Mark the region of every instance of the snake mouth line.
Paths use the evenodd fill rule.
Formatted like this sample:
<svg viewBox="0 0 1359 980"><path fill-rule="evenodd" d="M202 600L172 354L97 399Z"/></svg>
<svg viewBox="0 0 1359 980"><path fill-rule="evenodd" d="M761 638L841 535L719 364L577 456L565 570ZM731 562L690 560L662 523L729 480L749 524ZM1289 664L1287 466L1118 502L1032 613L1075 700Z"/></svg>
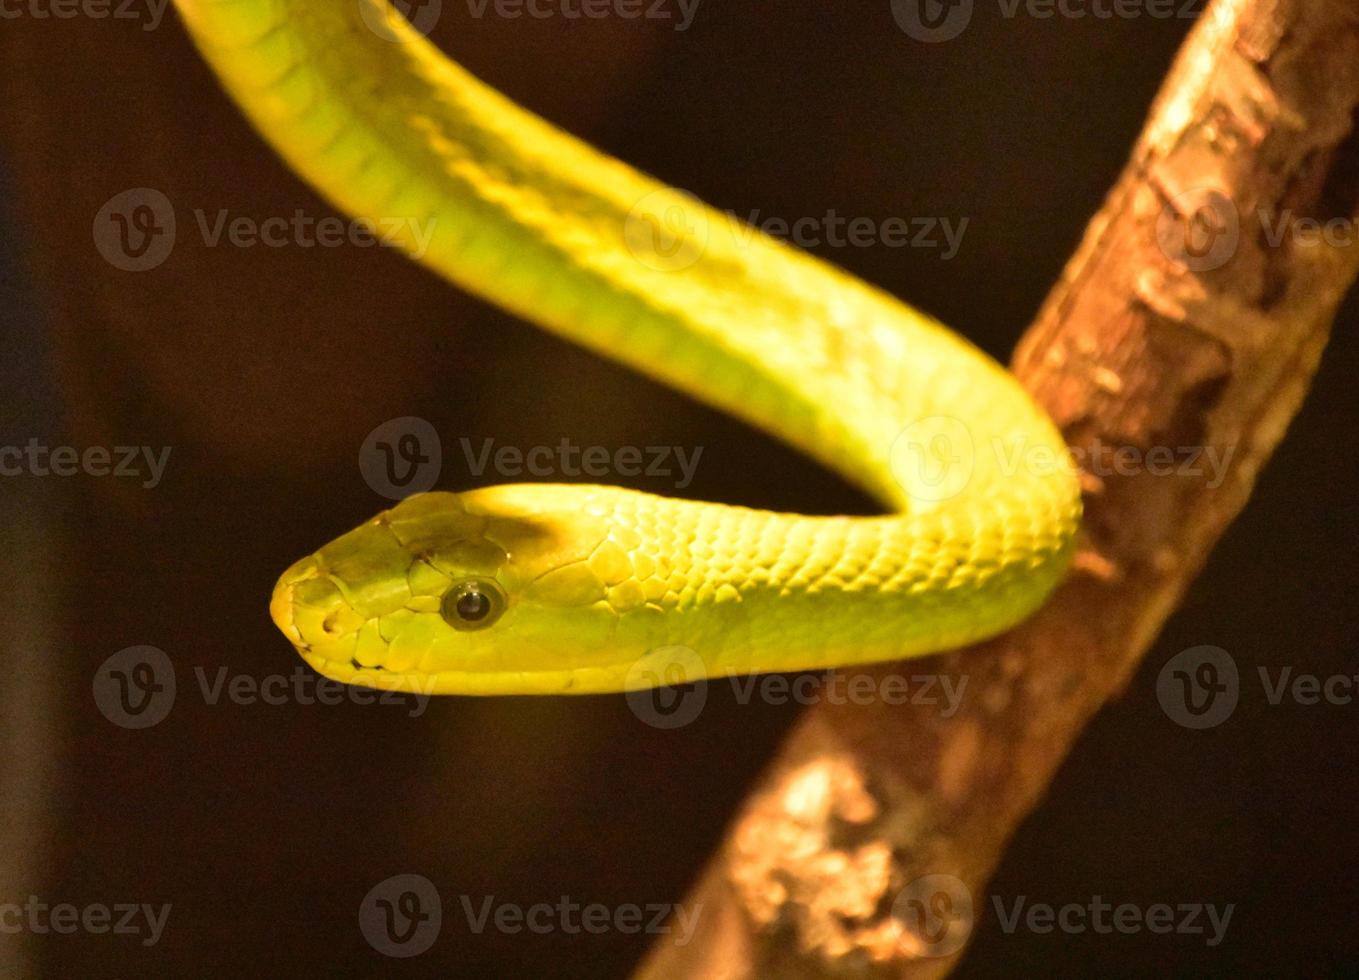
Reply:
<svg viewBox="0 0 1359 980"><path fill-rule="evenodd" d="M418 695L455 694L474 696L516 694L581 694L614 691L627 665L616 668L565 668L534 670L447 670L434 672L396 671L384 667L362 665L352 658L346 661L333 661L313 652L299 648L300 655L316 671L326 677L340 682L374 689Z"/></svg>

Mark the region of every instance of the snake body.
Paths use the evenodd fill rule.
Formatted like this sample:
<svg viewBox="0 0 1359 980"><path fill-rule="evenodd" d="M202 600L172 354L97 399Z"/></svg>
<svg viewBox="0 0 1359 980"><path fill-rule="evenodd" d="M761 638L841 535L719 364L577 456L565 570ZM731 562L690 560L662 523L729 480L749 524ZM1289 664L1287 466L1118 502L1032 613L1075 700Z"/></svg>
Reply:
<svg viewBox="0 0 1359 980"><path fill-rule="evenodd" d="M882 517L807 516L663 497L599 485L509 485L413 496L292 565L278 581L270 608L276 622L314 669L332 678L378 688L464 694L577 693L632 689L706 676L833 667L927 654L986 638L1016 624L1038 608L1065 572L1080 516L1078 485L1059 433L1008 372L944 327L871 286L713 210L556 129L459 68L380 0L177 0L191 34L230 94L284 159L342 211L395 231L408 253L455 284L546 328L746 420L800 449L869 491L891 510Z"/></svg>

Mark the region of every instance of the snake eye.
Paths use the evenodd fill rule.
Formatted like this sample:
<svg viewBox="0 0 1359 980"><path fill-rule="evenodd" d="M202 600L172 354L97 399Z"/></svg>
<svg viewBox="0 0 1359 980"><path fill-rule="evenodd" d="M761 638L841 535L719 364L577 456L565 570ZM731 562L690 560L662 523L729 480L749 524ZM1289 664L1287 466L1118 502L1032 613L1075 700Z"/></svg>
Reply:
<svg viewBox="0 0 1359 980"><path fill-rule="evenodd" d="M506 602L504 594L497 584L488 580L474 579L456 584L445 593L441 605L441 616L451 627L463 631L482 630L494 623L504 611Z"/></svg>

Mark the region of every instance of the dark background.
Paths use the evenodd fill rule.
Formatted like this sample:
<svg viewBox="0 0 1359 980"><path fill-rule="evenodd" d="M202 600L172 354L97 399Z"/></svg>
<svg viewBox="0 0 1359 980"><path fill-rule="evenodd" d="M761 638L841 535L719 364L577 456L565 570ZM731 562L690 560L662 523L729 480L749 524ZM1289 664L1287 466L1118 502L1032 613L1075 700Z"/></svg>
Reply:
<svg viewBox="0 0 1359 980"><path fill-rule="evenodd" d="M372 427L399 414L428 418L445 438L444 489L472 486L454 445L459 435L511 444L704 446L690 496L812 512L869 511L868 500L760 435L474 302L386 249L204 248L185 228L195 207L254 217L331 212L266 150L219 91L171 12L154 32L121 20L0 21L0 190L4 405L0 444L173 446L165 481L151 491L128 479L3 479L6 736L11 785L2 849L35 876L1 901L173 903L165 936L153 949L121 936L37 936L22 970L44 976L185 975L216 968L270 975L318 970L337 975L624 976L645 949L644 937L471 933L455 897L642 904L680 901L797 708L739 703L719 684L697 722L673 732L642 725L622 698L435 700L419 719L397 706L205 704L193 668L263 677L293 671L297 659L266 618L267 593L285 565L385 505L361 480L355 454ZM721 207L779 216L968 217L962 250L823 248L823 255L934 313L999 357L1007 356L1113 181L1189 21L1174 19L1007 20L983 2L961 38L926 46L898 31L884 3L705 2L687 34L644 21L478 20L448 1L434 39L479 74L558 123ZM1342 313L1314 391L1254 497L1123 697L1097 718L1008 852L991 893L1038 902L1236 903L1224 944L1208 949L1202 936L1003 934L987 900L961 973L1282 974L1330 972L1358 964L1355 706L1268 705L1255 666L1355 674L1353 380L1359 361L1353 302ZM374 883L407 870L429 876L444 894L444 930L432 951L413 961L388 960L365 945L354 913ZM1228 648L1243 670L1242 702L1228 723L1204 733L1181 730L1156 705L1155 676L1168 657L1198 643ZM180 213L181 241L159 269L136 275L114 270L92 247L91 220L108 197L139 185L163 190ZM167 720L144 732L110 725L90 696L94 671L111 653L138 643L161 647L176 664L181 694Z"/></svg>

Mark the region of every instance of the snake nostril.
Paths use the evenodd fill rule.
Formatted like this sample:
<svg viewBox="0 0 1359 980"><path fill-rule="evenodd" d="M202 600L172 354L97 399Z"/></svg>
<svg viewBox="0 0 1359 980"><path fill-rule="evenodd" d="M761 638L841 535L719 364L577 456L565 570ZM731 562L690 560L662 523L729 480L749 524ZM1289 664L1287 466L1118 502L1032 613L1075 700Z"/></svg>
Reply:
<svg viewBox="0 0 1359 980"><path fill-rule="evenodd" d="M322 625L322 629L328 634L335 634L340 632L338 622L340 615L340 610L336 609L327 614L323 620Z"/></svg>

